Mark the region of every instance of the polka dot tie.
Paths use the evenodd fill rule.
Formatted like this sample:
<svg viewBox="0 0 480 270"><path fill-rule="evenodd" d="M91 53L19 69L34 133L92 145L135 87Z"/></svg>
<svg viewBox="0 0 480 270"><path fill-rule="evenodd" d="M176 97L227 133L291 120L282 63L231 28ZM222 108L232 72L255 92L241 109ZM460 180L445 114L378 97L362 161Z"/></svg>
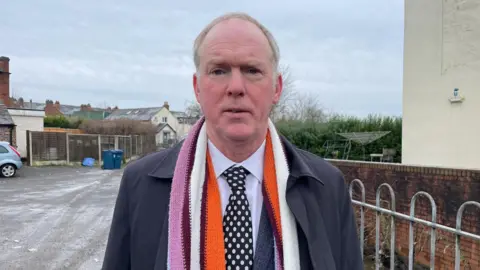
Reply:
<svg viewBox="0 0 480 270"><path fill-rule="evenodd" d="M225 249L226 269L253 269L253 251L252 220L248 200L245 191L245 184L246 176L250 173L241 166L239 167L229 167L223 174L232 191L223 219L223 224Z"/></svg>

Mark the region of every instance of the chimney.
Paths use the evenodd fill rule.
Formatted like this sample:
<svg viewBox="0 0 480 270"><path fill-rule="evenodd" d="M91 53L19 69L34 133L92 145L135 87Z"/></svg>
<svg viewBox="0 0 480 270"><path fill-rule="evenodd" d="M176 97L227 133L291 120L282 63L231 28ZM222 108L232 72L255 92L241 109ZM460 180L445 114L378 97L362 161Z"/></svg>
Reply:
<svg viewBox="0 0 480 270"><path fill-rule="evenodd" d="M48 116L62 115L62 113L60 110L60 104L57 100L55 103L51 100L49 100L47 99L45 103L45 109L44 107L45 115Z"/></svg>
<svg viewBox="0 0 480 270"><path fill-rule="evenodd" d="M168 111L169 109L169 105L167 101L165 101L163 107L165 107Z"/></svg>
<svg viewBox="0 0 480 270"><path fill-rule="evenodd" d="M10 106L10 80L9 63L10 59L9 58L4 56L0 56L0 98L2 101L7 107Z"/></svg>
<svg viewBox="0 0 480 270"><path fill-rule="evenodd" d="M81 104L80 109L82 111L86 111L84 112L88 111L92 111L92 109L90 104L84 105L86 104Z"/></svg>
<svg viewBox="0 0 480 270"><path fill-rule="evenodd" d="M24 100L21 96L18 101L18 104L20 108L24 108Z"/></svg>

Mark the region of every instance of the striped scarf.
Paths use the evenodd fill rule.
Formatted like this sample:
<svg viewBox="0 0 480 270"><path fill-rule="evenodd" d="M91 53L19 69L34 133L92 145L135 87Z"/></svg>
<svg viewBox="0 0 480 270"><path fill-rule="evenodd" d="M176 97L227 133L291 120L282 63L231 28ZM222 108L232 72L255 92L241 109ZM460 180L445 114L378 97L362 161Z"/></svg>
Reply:
<svg viewBox="0 0 480 270"><path fill-rule="evenodd" d="M222 214L220 196L211 159L208 151L205 119L202 117L192 128L182 146L176 164L171 191L169 209L169 224L167 268L173 270L225 269L224 244ZM264 200L273 231L275 256L275 270L281 270L286 269L290 270L300 269L296 225L285 199L286 186L289 171L281 142L273 124L270 120L267 135L264 162L264 178L262 185Z"/></svg>

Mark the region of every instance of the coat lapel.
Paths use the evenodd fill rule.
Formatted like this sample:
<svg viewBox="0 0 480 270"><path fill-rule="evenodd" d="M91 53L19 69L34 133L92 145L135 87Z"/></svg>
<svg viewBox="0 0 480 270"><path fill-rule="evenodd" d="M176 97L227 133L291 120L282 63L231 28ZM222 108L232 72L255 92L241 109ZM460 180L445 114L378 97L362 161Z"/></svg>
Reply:
<svg viewBox="0 0 480 270"><path fill-rule="evenodd" d="M171 182L173 178L175 167L178 157L183 141L173 147L164 151L168 151L163 159L159 161L157 166L150 172L149 171L149 176L156 178L160 181L164 181ZM168 217L164 219L159 239L156 257L154 270L167 270L168 248L168 221L169 221ZM164 214L168 216L168 210Z"/></svg>
<svg viewBox="0 0 480 270"><path fill-rule="evenodd" d="M287 187L286 200L304 236L305 243L298 242L302 253L304 248L308 249L308 253L311 265L313 269L326 269L331 270L335 269L335 265L331 249L329 243L324 222L319 203L321 195L317 188L323 188L324 184L311 170L305 160L305 157L299 153L299 150L282 137L282 140L290 169L290 175L287 181ZM302 262L302 270L304 265L309 265L305 262ZM300 254L302 259L306 254Z"/></svg>

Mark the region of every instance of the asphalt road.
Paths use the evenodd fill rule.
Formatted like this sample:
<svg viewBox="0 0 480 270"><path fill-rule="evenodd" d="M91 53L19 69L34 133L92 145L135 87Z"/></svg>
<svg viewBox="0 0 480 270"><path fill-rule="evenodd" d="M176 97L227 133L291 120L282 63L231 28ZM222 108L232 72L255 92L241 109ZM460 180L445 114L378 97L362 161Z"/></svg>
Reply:
<svg viewBox="0 0 480 270"><path fill-rule="evenodd" d="M107 171L90 168L72 168L64 167L32 168L26 167L14 178L6 180L0 178L0 269L22 269L47 270L62 269L83 269L87 270L100 269L111 220L114 205L122 172L121 170Z"/></svg>

